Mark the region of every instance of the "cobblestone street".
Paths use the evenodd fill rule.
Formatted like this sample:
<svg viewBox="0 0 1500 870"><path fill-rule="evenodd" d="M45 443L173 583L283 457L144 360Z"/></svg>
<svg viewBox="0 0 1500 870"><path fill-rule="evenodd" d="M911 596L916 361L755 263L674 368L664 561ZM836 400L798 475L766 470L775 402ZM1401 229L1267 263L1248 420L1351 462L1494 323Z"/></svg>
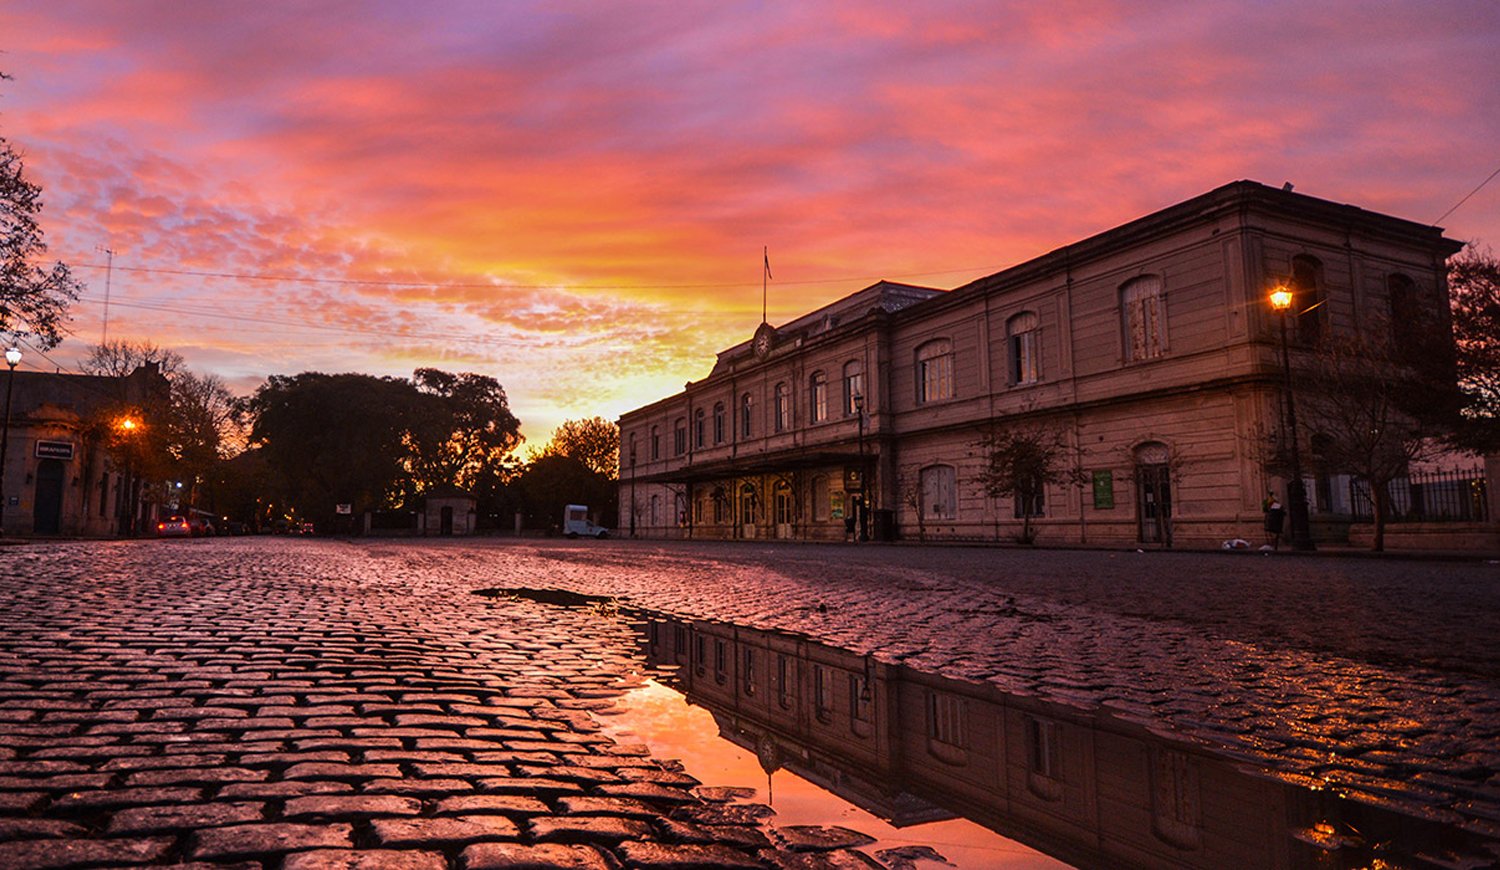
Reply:
<svg viewBox="0 0 1500 870"><path fill-rule="evenodd" d="M757 824L756 807L716 802L666 760L604 736L591 713L639 679L633 630L612 614L471 593L492 588L566 589L677 615L792 631L891 663L1116 714L1193 738L1293 781L1332 788L1500 839L1500 564L1357 558L882 547L479 541L411 542L244 539L34 544L0 548L0 868L189 865L277 868L690 867L876 867L854 850L793 850L794 837Z"/></svg>

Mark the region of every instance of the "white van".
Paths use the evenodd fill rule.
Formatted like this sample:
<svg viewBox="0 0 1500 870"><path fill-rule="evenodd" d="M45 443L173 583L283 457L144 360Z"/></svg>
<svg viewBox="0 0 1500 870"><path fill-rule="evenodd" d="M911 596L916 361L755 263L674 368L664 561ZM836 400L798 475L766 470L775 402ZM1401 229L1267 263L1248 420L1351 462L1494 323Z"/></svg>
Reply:
<svg viewBox="0 0 1500 870"><path fill-rule="evenodd" d="M575 538L582 536L602 539L609 537L609 530L601 526L596 525L588 519L588 507L584 505L569 504L565 506L563 533L567 538Z"/></svg>

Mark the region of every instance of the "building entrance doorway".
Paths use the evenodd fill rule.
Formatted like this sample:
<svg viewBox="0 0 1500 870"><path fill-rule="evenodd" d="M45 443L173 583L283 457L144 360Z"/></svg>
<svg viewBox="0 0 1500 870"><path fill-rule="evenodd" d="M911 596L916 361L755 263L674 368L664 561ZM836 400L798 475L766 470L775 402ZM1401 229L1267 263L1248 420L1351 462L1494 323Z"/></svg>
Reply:
<svg viewBox="0 0 1500 870"><path fill-rule="evenodd" d="M794 503L791 486L787 481L781 480L776 483L774 494L774 518L776 526L776 538L791 538L793 531Z"/></svg>
<svg viewBox="0 0 1500 870"><path fill-rule="evenodd" d="M758 522L757 511L758 499L754 485L747 483L742 486L740 493L740 516L743 538L750 539L757 537L757 526Z"/></svg>
<svg viewBox="0 0 1500 870"><path fill-rule="evenodd" d="M440 535L445 536L449 536L453 535L454 529L454 509L450 506L443 506L440 512Z"/></svg>
<svg viewBox="0 0 1500 870"><path fill-rule="evenodd" d="M33 530L34 534L55 534L60 533L65 471L63 461L55 459L44 459L38 463L35 475Z"/></svg>
<svg viewBox="0 0 1500 870"><path fill-rule="evenodd" d="M1135 452L1136 463L1137 509L1139 528L1139 541L1145 543L1158 543L1168 547L1172 545L1171 530L1171 493L1169 451L1165 444L1154 442L1139 446Z"/></svg>

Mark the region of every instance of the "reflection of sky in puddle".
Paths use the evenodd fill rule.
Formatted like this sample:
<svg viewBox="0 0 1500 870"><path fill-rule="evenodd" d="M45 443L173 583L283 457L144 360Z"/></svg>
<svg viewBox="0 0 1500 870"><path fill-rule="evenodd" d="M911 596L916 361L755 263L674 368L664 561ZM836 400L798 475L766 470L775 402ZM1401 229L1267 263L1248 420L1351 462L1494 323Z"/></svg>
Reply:
<svg viewBox="0 0 1500 870"><path fill-rule="evenodd" d="M882 849L924 844L935 849L960 868L1056 868L1069 866L962 818L898 828L784 769L773 774L774 801L767 799L767 778L755 755L718 736L718 726L709 710L689 704L681 694L653 679L619 697L615 708L598 717L608 732L622 742L643 741L657 758L680 760L686 772L706 785L755 788L757 802L772 803L777 812L771 823L778 825L839 825L859 831L879 840L861 850L871 855ZM918 867L931 868L943 866L931 861L919 861Z"/></svg>

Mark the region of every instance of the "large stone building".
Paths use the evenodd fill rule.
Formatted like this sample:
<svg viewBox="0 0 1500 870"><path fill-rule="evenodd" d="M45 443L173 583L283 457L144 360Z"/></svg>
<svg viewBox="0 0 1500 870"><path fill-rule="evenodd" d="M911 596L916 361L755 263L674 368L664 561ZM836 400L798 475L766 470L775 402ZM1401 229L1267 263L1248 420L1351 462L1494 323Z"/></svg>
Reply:
<svg viewBox="0 0 1500 870"><path fill-rule="evenodd" d="M1461 247L1433 227L1242 180L949 291L881 282L778 327L763 323L752 339L720 352L711 372L679 393L621 416L620 525L639 537L842 539L845 535L962 540L1016 540L1025 516L1041 543L1213 544L1236 537L1260 542L1263 497L1286 483L1268 472L1268 444L1282 431L1280 325L1267 297L1274 286L1288 285L1296 296L1290 328L1294 361L1325 336L1387 329L1393 316L1419 309L1446 318L1446 259ZM1017 426L1064 441L1077 477L1029 499L991 497L980 483L989 433ZM1337 513L1348 491L1325 474L1307 480L1314 513Z"/></svg>
<svg viewBox="0 0 1500 870"><path fill-rule="evenodd" d="M167 401L168 384L155 363L149 363L122 377L15 371L0 375L0 390L9 393L7 436L0 487L0 527L7 535L70 535L100 536L143 532L157 514L158 487L148 486L128 460L134 446L130 441L158 422L148 410L161 408ZM130 429L120 427L128 419Z"/></svg>

